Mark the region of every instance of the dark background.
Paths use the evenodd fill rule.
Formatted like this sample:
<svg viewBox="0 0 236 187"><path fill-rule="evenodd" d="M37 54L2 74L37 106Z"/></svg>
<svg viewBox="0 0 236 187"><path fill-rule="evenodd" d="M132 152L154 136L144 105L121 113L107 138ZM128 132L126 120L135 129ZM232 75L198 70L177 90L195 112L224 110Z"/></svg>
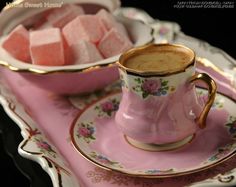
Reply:
<svg viewBox="0 0 236 187"><path fill-rule="evenodd" d="M218 47L222 49L235 58L236 58L236 48L235 44L236 40L236 19L235 21L236 13L236 8L181 8L183 9L174 8L177 4L181 2L185 2L186 7L189 1L183 0L127 0L121 0L124 6L138 7L143 9L147 12L153 17L161 20L165 20L177 22L181 27L182 31L186 34L204 40L208 42L213 46ZM213 0L204 1L194 0L190 1L193 2L213 2ZM236 2L232 0L226 0L220 2L230 2L234 3L234 7L236 6Z"/></svg>
<svg viewBox="0 0 236 187"><path fill-rule="evenodd" d="M177 22L181 27L183 32L188 35L207 41L212 45L220 48L236 59L236 31L235 27L236 23L235 19L236 15L236 11L235 8L184 8L180 9L173 7L179 2L188 2L183 0L178 1L172 0L121 0L122 6L129 7L135 7L143 9L153 17L162 20L167 20ZM52 186L50 179L47 174L43 171L39 165L23 158L17 153L17 149L18 145L21 140L20 129L7 117L1 107L0 114L0 162L1 174L0 178L2 183L0 186L12 186L10 187L19 186L46 187ZM232 3L236 4L234 1L227 1ZM201 2L199 1L193 1L191 2ZM5 4L2 0L3 4Z"/></svg>

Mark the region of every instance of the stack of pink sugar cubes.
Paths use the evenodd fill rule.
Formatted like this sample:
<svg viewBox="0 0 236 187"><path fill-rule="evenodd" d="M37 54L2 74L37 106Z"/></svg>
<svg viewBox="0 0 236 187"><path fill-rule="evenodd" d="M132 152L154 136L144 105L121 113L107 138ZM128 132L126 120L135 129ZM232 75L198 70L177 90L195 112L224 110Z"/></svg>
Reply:
<svg viewBox="0 0 236 187"><path fill-rule="evenodd" d="M96 62L119 54L131 48L133 44L130 40L125 27L114 18L113 15L102 9L93 15L89 14L86 14L81 6L71 4L67 4L60 8L54 9L47 14L44 22L36 25L40 25L35 29L27 30L23 25L19 25L7 36L2 45L3 48L15 58L21 61L38 65L59 66L73 64L83 64Z"/></svg>

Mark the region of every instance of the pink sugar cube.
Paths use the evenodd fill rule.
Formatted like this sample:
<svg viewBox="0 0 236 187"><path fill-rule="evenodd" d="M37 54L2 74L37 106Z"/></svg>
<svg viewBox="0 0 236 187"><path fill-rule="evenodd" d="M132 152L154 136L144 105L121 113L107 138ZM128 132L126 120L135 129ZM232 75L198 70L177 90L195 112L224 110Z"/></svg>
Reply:
<svg viewBox="0 0 236 187"><path fill-rule="evenodd" d="M82 15L77 17L66 25L65 26L62 31L65 38L69 46L76 43L81 40L84 40L89 41L93 43L98 43L105 33L104 28L97 17L93 15Z"/></svg>
<svg viewBox="0 0 236 187"><path fill-rule="evenodd" d="M102 9L96 14L97 16L105 27L107 31L108 31L113 28L115 28L115 29L126 37L128 37L128 34L126 29L123 24L119 23L112 14L111 14L105 10L103 9Z"/></svg>
<svg viewBox="0 0 236 187"><path fill-rule="evenodd" d="M128 33L124 25L118 22L112 27L114 28L121 34L123 34L123 36L128 38L129 39Z"/></svg>
<svg viewBox="0 0 236 187"><path fill-rule="evenodd" d="M71 4L67 4L59 8L58 8L54 10L47 16L47 20L49 21L51 25L55 27L62 28L68 23L79 15L83 15L84 13L83 7Z"/></svg>
<svg viewBox="0 0 236 187"><path fill-rule="evenodd" d="M111 57L119 54L125 51L126 50L130 49L133 45L130 40L126 37L123 36L123 34L121 34L114 28L112 28L103 38L100 42L98 46L99 51L100 51L105 58Z"/></svg>
<svg viewBox="0 0 236 187"><path fill-rule="evenodd" d="M113 26L114 27L117 22L113 16L113 15L108 12L104 9L101 9L101 10L96 13L98 14L96 14L99 19L104 25L106 29L106 30L110 30Z"/></svg>
<svg viewBox="0 0 236 187"><path fill-rule="evenodd" d="M65 64L63 65L70 65L74 63L74 59L73 54L71 48L67 43L64 37L63 36L62 34L63 42L64 52L64 56Z"/></svg>
<svg viewBox="0 0 236 187"><path fill-rule="evenodd" d="M102 55L100 53L97 49L95 45L88 41L82 40L76 44L73 44L71 47L75 61L76 64L82 64L95 62L103 59Z"/></svg>
<svg viewBox="0 0 236 187"><path fill-rule="evenodd" d="M28 32L23 25L18 25L17 27L13 29L4 42L3 41L2 47L10 53L13 57L17 59L25 62L29 62L31 61L30 57L29 46L29 34Z"/></svg>
<svg viewBox="0 0 236 187"><path fill-rule="evenodd" d="M41 30L37 31L34 31L30 32L30 51L33 65L34 64L40 65L44 65L57 66L62 65L66 62L64 60L64 55L63 40L60 31L60 29L56 28L50 28L48 29Z"/></svg>

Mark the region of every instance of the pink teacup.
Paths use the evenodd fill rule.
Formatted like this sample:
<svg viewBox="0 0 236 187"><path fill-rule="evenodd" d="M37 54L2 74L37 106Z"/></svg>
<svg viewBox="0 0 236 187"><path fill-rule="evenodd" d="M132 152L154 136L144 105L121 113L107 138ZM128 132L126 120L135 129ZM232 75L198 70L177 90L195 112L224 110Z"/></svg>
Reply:
<svg viewBox="0 0 236 187"><path fill-rule="evenodd" d="M208 113L214 101L216 90L216 85L213 79L206 74L195 72L195 53L190 49L182 45L166 44L151 44L140 47L134 48L128 51L121 56L118 63L122 85L122 99L118 110L115 117L116 123L125 135L127 141L134 146L147 150L154 150L158 151L174 149L179 147L191 141L198 129L204 128ZM204 107L198 99L193 82L200 80L208 85L208 98Z"/></svg>

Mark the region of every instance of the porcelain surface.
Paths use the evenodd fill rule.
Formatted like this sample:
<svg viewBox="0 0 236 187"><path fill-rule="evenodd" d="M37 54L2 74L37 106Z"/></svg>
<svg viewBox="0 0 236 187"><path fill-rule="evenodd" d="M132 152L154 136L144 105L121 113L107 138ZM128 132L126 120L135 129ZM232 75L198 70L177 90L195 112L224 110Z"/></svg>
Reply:
<svg viewBox="0 0 236 187"><path fill-rule="evenodd" d="M78 154L71 145L69 137L69 128L78 114L79 110L85 107L91 102L103 95L103 92L98 92L89 96L73 97L66 97L56 96L32 85L16 73L11 72L1 68L0 97L0 101L6 112L16 123L20 127L23 140L19 147L19 153L24 157L38 162L49 175L52 181L54 187L74 187L78 186L89 187L93 186L98 187L154 187L158 186L161 187L206 186L223 187L236 185L236 160L234 157L216 166L201 172L182 176L163 179L147 179L132 177L128 177L96 167L89 163ZM152 20L151 25L155 29L155 33L159 33L159 28L165 27L166 35L171 36L171 41L181 43L195 49L198 56L203 57L197 65L197 70L201 72L207 72L216 80L219 92L223 93L232 99L236 100L236 71L232 68L236 66L236 61L222 50L214 47L205 42L179 32L175 33L176 23L162 22L158 20L156 22ZM132 16L138 15L145 19L145 15L138 10ZM113 86L112 91L117 90ZM38 107L39 101L42 107ZM106 92L107 95L111 89ZM132 7L132 11L136 10ZM129 12L128 8L125 9Z"/></svg>
<svg viewBox="0 0 236 187"><path fill-rule="evenodd" d="M182 175L187 173L191 173L211 167L224 160L231 157L235 154L236 146L235 138L236 136L235 126L236 120L236 103L233 101L219 94L217 96L207 120L207 127L202 131L198 131L192 141L181 148L172 151L156 152L151 152L138 149L133 147L126 141L122 132L117 127L114 117L116 111L118 110L121 99L121 93L113 93L115 94L108 95L87 107L80 113L78 118L72 127L71 132L71 138L74 146L83 156L97 165L110 170L136 176L151 177L164 177ZM206 91L201 89L197 91L200 99L204 103L208 96ZM167 125L168 121L164 124Z"/></svg>
<svg viewBox="0 0 236 187"><path fill-rule="evenodd" d="M205 120L215 97L216 89L215 82L206 74L196 73L195 66L195 58L194 51L183 46L167 44L151 44L143 47L133 48L122 55L118 63L121 82L122 80L122 98L117 112L115 116L116 123L124 134L127 136L127 140L132 144L134 143L138 148L140 142L144 150L147 143L147 149L150 150L150 144L157 144L156 149L152 146L154 150L164 150L173 149L173 144L176 144L176 147L181 146L186 143L185 139L195 134L200 128L204 128L206 123ZM187 56L186 61L180 63L182 66L172 68L173 70L167 69L163 71L156 69L149 72L133 68L129 68L125 64L137 54L137 60L139 54L148 55L155 50L156 57L163 55L159 50L168 50L182 50L186 52L182 54ZM205 82L209 87L209 99L206 99L206 104L199 103L195 89L195 81L197 80ZM140 62L145 63L142 59L134 62ZM203 118L204 115L204 120L197 120Z"/></svg>

